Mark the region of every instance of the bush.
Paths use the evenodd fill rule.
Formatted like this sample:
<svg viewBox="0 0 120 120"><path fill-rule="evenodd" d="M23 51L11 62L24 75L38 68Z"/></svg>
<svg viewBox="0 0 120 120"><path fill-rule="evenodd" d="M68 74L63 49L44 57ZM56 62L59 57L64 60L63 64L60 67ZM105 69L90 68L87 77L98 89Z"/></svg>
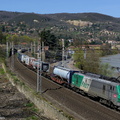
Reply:
<svg viewBox="0 0 120 120"><path fill-rule="evenodd" d="M4 47L0 47L0 61L3 61L1 62L5 61L5 54L6 56L5 51Z"/></svg>

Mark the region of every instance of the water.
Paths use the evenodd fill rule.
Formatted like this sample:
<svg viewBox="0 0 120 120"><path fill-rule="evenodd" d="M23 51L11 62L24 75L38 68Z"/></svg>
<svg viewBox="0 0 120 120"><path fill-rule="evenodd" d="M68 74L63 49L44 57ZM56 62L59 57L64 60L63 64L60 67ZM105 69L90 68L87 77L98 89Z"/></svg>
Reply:
<svg viewBox="0 0 120 120"><path fill-rule="evenodd" d="M114 77L116 77L120 76L120 54L115 54L117 55L111 55L103 57L100 58L101 62L103 63L107 63L112 67L118 68L119 69L115 69L115 72Z"/></svg>

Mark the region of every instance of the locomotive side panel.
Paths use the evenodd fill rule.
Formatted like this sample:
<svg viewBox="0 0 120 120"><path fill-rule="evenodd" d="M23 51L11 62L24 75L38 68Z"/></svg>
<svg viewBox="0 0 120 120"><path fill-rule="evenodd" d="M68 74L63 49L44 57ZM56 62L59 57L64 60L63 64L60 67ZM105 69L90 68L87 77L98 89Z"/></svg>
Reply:
<svg viewBox="0 0 120 120"><path fill-rule="evenodd" d="M71 86L73 86L74 88L74 86L78 88L80 88L82 81L84 76L81 76L75 73L74 75L73 73Z"/></svg>
<svg viewBox="0 0 120 120"><path fill-rule="evenodd" d="M92 96L100 97L106 99L108 99L108 93L109 95L108 86L107 84L93 79L89 92L89 94L94 95Z"/></svg>
<svg viewBox="0 0 120 120"><path fill-rule="evenodd" d="M91 85L92 79L91 78L84 75L85 74L75 73L72 77L72 84L70 84L74 87L76 87L80 89L81 90L85 91L87 94L89 90Z"/></svg>

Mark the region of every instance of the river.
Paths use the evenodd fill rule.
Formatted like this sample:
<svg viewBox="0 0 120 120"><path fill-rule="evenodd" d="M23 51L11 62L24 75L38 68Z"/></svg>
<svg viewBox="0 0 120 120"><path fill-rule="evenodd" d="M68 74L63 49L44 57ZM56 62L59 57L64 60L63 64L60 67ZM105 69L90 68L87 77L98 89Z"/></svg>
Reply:
<svg viewBox="0 0 120 120"><path fill-rule="evenodd" d="M112 67L118 68L119 69L115 69L115 73L114 73L113 77L117 77L120 76L120 54L115 54L117 55L111 55L103 57L100 58L101 62L103 63L107 63Z"/></svg>

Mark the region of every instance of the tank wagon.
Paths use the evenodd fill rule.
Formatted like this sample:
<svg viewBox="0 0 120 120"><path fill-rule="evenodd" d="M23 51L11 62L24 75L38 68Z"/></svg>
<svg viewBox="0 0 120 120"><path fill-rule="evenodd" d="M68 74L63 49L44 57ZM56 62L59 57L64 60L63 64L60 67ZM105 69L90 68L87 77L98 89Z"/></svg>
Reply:
<svg viewBox="0 0 120 120"><path fill-rule="evenodd" d="M71 83L72 76L74 73L75 72L79 72L77 71L76 71L62 67L58 66L55 66L53 69L53 74L51 75L51 79L56 82L60 84L67 85L68 87Z"/></svg>

